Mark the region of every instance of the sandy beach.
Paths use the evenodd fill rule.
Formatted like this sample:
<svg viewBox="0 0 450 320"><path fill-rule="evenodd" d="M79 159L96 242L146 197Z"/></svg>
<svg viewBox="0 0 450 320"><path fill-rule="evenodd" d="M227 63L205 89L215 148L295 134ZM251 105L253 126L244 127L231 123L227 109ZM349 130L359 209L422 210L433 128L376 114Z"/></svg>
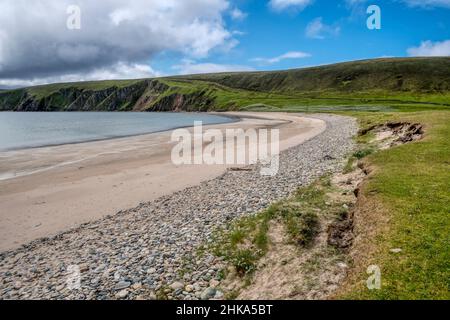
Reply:
<svg viewBox="0 0 450 320"><path fill-rule="evenodd" d="M165 132L117 139L6 152L0 154L0 234L0 251L12 249L36 239L56 234L90 221L95 220L158 198L211 179L224 173L227 169L227 165L174 165L170 159L171 150L174 144L170 142L171 132ZM311 138L325 130L325 123L320 120L279 113L227 113L240 118L239 122L204 127L224 130L228 128L263 128L276 127L280 129L280 149L284 150Z"/></svg>
<svg viewBox="0 0 450 320"><path fill-rule="evenodd" d="M55 210L54 218L40 211L42 221L46 223L57 221L50 229L45 223L35 229L42 232L44 226L51 236L43 237L12 250L0 252L0 273L2 285L0 298L5 299L106 299L155 300L163 288L171 287L167 299L181 300L223 298L224 291L217 289L217 281L226 265L223 259L208 250L198 253L214 236L218 229L226 228L232 222L264 210L271 204L293 195L299 187L308 185L323 175L341 172L347 155L354 149L353 137L358 127L352 118L323 114L309 115L304 119L292 114L268 114L266 119L251 118L253 114L245 114L242 122L224 125L241 126L246 122L249 127L275 126L281 130L282 149L294 146L279 153L279 169L275 175L262 175L260 171L268 166L263 163L256 163L240 170L227 170L223 167L214 169L202 166L189 166L173 170L156 161L146 167L142 149L135 147L117 159L126 159L114 165L114 159L109 155L97 164L103 171L91 169L91 162L82 162L82 170L94 170L91 177L75 179L72 172L73 189L62 183L60 189L48 195L50 197L65 193L64 201L58 203L48 202L41 205ZM74 290L67 286L68 273L72 267L79 268L81 275L81 288ZM160 184L145 191L139 184ZM114 206L128 208L120 211L107 212L106 207L116 210ZM147 201L131 208L131 194L136 202ZM126 184L117 192L111 183ZM87 193L83 188L89 188L93 203L89 203ZM58 175L48 175L52 170L35 174L45 174L57 180ZM29 225L36 222L21 215ZM189 186L174 192L170 192L183 185ZM214 178L197 183L210 175ZM117 140L110 140L115 146L118 151ZM168 193L153 200L147 200L164 193ZM76 226L68 230L70 222ZM26 224L21 224L22 230L26 230ZM66 170L63 165L56 170ZM23 196L32 191L22 191ZM159 158L147 155L147 159ZM44 185L37 190L45 191ZM121 171L107 173L113 169ZM65 203L75 205L70 208ZM87 148L86 144L77 147Z"/></svg>

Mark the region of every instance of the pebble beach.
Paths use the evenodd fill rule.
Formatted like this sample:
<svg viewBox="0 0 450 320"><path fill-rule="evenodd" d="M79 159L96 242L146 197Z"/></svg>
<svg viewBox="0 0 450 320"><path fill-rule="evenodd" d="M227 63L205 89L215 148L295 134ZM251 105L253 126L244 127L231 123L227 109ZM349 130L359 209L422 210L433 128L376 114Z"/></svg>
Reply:
<svg viewBox="0 0 450 320"><path fill-rule="evenodd" d="M353 136L357 133L356 121L348 117L324 114L307 116L325 121L327 126L325 131L305 142L282 152L280 156L280 166L278 174L272 177L260 175L260 164L251 165L248 171L228 171L221 176L152 201L80 226L54 236L37 240L14 250L0 253L0 299L157 299L157 292L163 290L169 299L185 300L200 299L219 299L224 296L220 289L219 272L224 266L224 262L208 253L197 255L198 248L208 242L216 229L224 227L234 219L260 211L276 201L290 195L299 187L306 185L324 174L341 170L345 163L345 158L354 148ZM68 266L77 266L80 272L81 286L77 289L69 288L68 283Z"/></svg>

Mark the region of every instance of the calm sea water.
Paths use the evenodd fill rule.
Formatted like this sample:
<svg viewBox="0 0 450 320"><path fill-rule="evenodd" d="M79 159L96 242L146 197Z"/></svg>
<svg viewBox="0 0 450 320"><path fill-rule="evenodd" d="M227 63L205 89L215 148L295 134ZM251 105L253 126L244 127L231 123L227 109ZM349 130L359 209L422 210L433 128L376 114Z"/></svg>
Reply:
<svg viewBox="0 0 450 320"><path fill-rule="evenodd" d="M82 142L129 136L162 131L188 126L193 126L194 121L203 121L203 125L232 122L231 118L213 115L194 113L132 113L90 112L59 112L45 113L23 112L0 112L0 151L61 144Z"/></svg>

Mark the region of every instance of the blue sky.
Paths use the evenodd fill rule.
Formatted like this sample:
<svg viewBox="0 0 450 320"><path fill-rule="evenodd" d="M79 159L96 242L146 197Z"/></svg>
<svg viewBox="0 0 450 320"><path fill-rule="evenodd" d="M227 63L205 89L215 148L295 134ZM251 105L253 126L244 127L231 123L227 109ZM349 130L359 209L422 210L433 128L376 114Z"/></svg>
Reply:
<svg viewBox="0 0 450 320"><path fill-rule="evenodd" d="M232 2L232 7L239 8L243 16L236 20L229 16L225 17L227 26L237 34L236 39L240 42L229 51L223 52L219 51L213 52L208 57L191 62L194 65L211 63L237 69L271 70L311 66L351 60L385 57L403 57L417 55L450 55L450 43L446 43L450 38L450 1L418 1L422 6L413 1L394 1L390 0L366 2L360 1L352 4L348 1L315 0L305 7L293 4L277 11L267 1L255 0L241 0ZM173 67L182 56L164 53L151 60L152 66L168 74L178 72ZM369 30L365 24L369 16L365 11L370 4L377 4L381 10L381 30ZM304 56L282 59L281 56L290 52L300 52L308 54ZM411 48L421 49L421 44L427 41L432 41L422 47L422 51L411 53ZM307 32L315 24L317 32ZM271 61L264 61L263 59L275 59ZM205 72L209 70L206 65Z"/></svg>
<svg viewBox="0 0 450 320"><path fill-rule="evenodd" d="M1 0L0 5L0 87L14 87L56 82L155 77L168 75L226 71L269 70L305 67L353 60L386 57L429 56L450 56L450 0L239 0L52 0L40 1L18 0ZM369 5L377 5L381 11L381 30L368 30L366 21L370 17L366 12Z"/></svg>

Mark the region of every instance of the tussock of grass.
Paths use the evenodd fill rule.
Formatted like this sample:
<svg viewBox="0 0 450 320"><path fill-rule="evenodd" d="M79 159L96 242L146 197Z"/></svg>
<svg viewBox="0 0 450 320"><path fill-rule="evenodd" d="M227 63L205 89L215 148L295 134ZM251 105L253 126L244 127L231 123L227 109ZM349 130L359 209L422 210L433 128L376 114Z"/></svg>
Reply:
<svg viewBox="0 0 450 320"><path fill-rule="evenodd" d="M355 157L351 156L350 156L347 161L346 165L344 166L343 173L346 174L347 174L353 171L354 170L354 166L356 159Z"/></svg>
<svg viewBox="0 0 450 320"><path fill-rule="evenodd" d="M299 208L295 208L295 205L290 207L283 207L280 213L282 214L284 223L287 231L291 239L296 243L302 246L306 246L310 244L318 232L319 224L317 213L310 211L303 211Z"/></svg>
<svg viewBox="0 0 450 320"><path fill-rule="evenodd" d="M237 249L229 258L229 260L236 269L239 275L244 275L250 273L254 271L256 266L256 262L259 258L257 254L251 249Z"/></svg>
<svg viewBox="0 0 450 320"><path fill-rule="evenodd" d="M319 181L307 187L299 189L291 201L283 203L278 206L278 216L281 218L292 241L302 246L307 246L313 241L319 230L319 223L318 212L321 212L325 208L327 199L326 192L330 187L330 183L328 178L324 178Z"/></svg>
<svg viewBox="0 0 450 320"><path fill-rule="evenodd" d="M215 238L211 247L213 253L217 256L222 257L234 266L239 275L243 276L251 273L255 270L257 261L266 253L268 245L267 233L270 221L273 217L273 209L270 208L265 211L252 216L244 217L234 222L225 230L219 231Z"/></svg>
<svg viewBox="0 0 450 320"><path fill-rule="evenodd" d="M365 149L356 150L358 151L354 152L353 157L359 160L360 160L366 157L374 152L375 151L371 148L363 148Z"/></svg>

